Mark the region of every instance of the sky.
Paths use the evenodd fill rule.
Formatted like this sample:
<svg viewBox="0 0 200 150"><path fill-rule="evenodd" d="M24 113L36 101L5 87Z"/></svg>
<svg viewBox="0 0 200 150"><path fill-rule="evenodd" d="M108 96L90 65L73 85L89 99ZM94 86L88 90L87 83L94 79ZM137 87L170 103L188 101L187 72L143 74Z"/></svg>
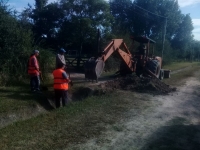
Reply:
<svg viewBox="0 0 200 150"><path fill-rule="evenodd" d="M194 28L193 32L194 38L195 40L199 40L200 42L200 0L178 0L179 5L181 10L183 14L190 14L190 16L191 16ZM34 6L35 0L8 0L8 4L13 8L19 11L19 12L24 9L27 5L29 3ZM57 1L58 0L48 0L49 4L51 2Z"/></svg>

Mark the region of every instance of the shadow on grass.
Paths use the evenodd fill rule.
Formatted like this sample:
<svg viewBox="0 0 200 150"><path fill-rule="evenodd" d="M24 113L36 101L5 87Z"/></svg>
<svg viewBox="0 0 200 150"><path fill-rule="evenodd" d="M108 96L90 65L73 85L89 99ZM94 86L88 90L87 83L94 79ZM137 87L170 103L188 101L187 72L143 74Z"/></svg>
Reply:
<svg viewBox="0 0 200 150"><path fill-rule="evenodd" d="M53 92L49 91L45 91L41 93L34 93L29 90L30 89L28 85L27 87L27 84L22 84L22 85L12 88L14 87L9 87L5 88L5 87L0 89L0 95L4 97L4 99L10 99L16 101L16 102L13 103L17 103L17 101L35 101L36 102L46 110L49 110L47 111L54 109L54 108L50 103L48 99L49 95L53 97Z"/></svg>
<svg viewBox="0 0 200 150"><path fill-rule="evenodd" d="M184 118L176 118L172 120L171 120L168 126L161 127L157 132L152 135L149 139L151 139L150 142L141 150L200 150L200 139L199 141L200 135L200 125L183 125L184 121L185 122Z"/></svg>

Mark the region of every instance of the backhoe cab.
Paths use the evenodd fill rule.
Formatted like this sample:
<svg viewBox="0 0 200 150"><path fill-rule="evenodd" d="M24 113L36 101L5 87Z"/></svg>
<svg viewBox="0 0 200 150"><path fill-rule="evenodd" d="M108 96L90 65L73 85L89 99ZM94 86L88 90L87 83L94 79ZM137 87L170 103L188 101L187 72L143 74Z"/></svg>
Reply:
<svg viewBox="0 0 200 150"><path fill-rule="evenodd" d="M152 49L151 54L149 54L150 52L150 45L155 43L155 41L145 37L132 37L133 43L133 45L135 41L140 43L140 45L137 50L133 53L135 54L131 54L123 40L124 39L113 39L103 51L101 56L97 58L91 57L85 64L85 78L91 80L96 80L98 83L98 79L102 73L105 65L105 61L114 53L118 53L122 61L122 65L121 63L119 74L126 74L134 72L139 76L143 75L144 76L150 76L158 78L163 79L164 75L164 74L168 73L168 77L170 77L169 72L170 74L170 71L161 69L162 65L162 58L157 56L153 56L154 48L153 46Z"/></svg>
<svg viewBox="0 0 200 150"><path fill-rule="evenodd" d="M163 79L163 75L164 75L161 69L162 65L162 58L158 56L154 56L154 45L156 42L149 38L141 36L137 37L132 37L133 43L132 42L133 46L132 44L133 47L136 41L137 42L140 44L138 48L134 52L133 56L135 61L137 61L136 66L136 71L135 71L138 76L143 75L148 75L153 76L157 78Z"/></svg>

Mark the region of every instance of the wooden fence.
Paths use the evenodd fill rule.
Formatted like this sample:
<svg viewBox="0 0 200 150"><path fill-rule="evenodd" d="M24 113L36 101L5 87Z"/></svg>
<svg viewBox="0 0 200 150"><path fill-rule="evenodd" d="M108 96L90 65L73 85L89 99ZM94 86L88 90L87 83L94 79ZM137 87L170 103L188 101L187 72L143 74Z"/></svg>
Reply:
<svg viewBox="0 0 200 150"><path fill-rule="evenodd" d="M88 57L82 57L79 56L75 57L67 57L66 60L66 64L68 67L69 68L73 70L83 70L84 68L84 66L85 62L90 58Z"/></svg>

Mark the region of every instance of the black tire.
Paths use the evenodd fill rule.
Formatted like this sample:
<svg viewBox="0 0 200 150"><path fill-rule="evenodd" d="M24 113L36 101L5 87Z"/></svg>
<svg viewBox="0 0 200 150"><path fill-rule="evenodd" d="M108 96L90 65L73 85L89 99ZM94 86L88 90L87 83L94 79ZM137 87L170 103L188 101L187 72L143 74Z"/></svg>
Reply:
<svg viewBox="0 0 200 150"><path fill-rule="evenodd" d="M160 72L161 69L160 64L158 60L151 60L147 62L146 67L146 68L156 75L157 78L159 78Z"/></svg>

